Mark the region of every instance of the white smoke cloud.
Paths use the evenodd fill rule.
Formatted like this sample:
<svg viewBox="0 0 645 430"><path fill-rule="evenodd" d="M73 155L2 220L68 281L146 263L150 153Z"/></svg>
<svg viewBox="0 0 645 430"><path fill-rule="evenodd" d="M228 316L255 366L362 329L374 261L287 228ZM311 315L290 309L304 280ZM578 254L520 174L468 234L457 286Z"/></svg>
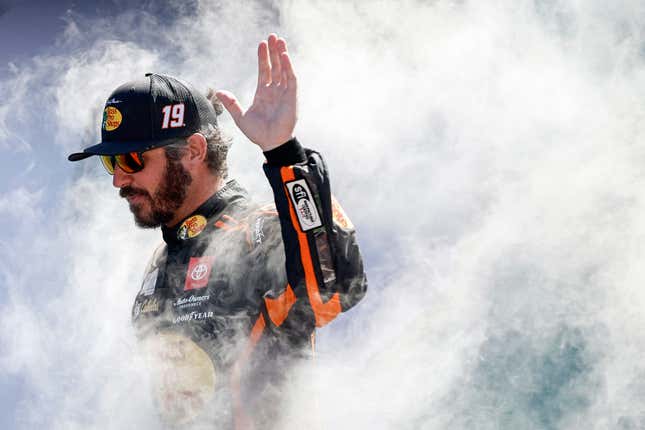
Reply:
<svg viewBox="0 0 645 430"><path fill-rule="evenodd" d="M0 150L10 150L18 152L25 152L31 150L31 145L18 135L10 131L10 124L17 120L20 120L22 111L17 107L21 105L21 101L26 98L27 81L17 73L17 67L12 63L8 63L8 69L11 74L11 78L10 87L3 82L0 82L0 94L3 94L3 103L0 107Z"/></svg>
<svg viewBox="0 0 645 430"><path fill-rule="evenodd" d="M23 188L19 188L8 193L0 198L0 214L13 218L26 218L31 220L36 218L37 207L39 206L42 195L42 190L37 191L33 191Z"/></svg>
<svg viewBox="0 0 645 430"><path fill-rule="evenodd" d="M240 6L201 1L197 8L175 6L176 20L127 10L115 17L89 19L71 13L56 52L20 66L2 87L18 119L6 120L6 107L0 108L0 145L44 114L62 155L96 141L101 107L113 86L152 70L178 75L199 85L231 89L248 105L255 86L255 45L271 30L287 36L300 82L300 122L296 133L304 144L321 150L329 163L334 191L357 227L371 289L358 307L319 332L319 353L314 366L297 375L284 428L302 428L302 422L314 421L322 428L460 428L505 429L640 428L645 425L644 294L641 289L645 203L643 196L645 77L643 62L645 8L639 1L407 1L395 2L247 2ZM8 287L0 318L0 374L21 376L28 391L15 417L18 428L120 428L157 425L132 356L136 346L129 330L129 310L145 263L159 237L155 232L136 230L124 205L96 165L84 163L65 187L59 207L38 212L42 192L18 191L1 197L31 215L12 223L18 233L3 241L2 284ZM270 196L260 169L261 156L223 116L224 127L237 139L230 158L232 174L263 198ZM25 262L37 262L37 271L25 270ZM0 215L7 216L10 206L0 202ZM317 395L317 413L307 401ZM28 93L40 95L19 105Z"/></svg>

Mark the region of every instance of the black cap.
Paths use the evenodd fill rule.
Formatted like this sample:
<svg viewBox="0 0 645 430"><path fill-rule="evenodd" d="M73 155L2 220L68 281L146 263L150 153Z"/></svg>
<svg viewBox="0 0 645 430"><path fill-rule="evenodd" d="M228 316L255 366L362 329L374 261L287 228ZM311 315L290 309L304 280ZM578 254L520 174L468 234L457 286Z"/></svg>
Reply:
<svg viewBox="0 0 645 430"><path fill-rule="evenodd" d="M77 161L95 155L113 155L131 152L141 152L169 144L179 138L207 129L208 125L217 126L217 115L210 101L201 93L197 91L189 84L169 76L147 73L144 78L123 84L112 92L105 104L101 129L102 142L85 149L81 152L69 155L69 161Z"/></svg>

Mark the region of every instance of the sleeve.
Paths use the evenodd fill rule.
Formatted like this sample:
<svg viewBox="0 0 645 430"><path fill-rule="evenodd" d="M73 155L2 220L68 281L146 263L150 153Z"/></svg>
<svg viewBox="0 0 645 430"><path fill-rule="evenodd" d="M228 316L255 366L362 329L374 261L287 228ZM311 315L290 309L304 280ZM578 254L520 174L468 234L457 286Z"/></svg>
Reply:
<svg viewBox="0 0 645 430"><path fill-rule="evenodd" d="M367 282L359 249L356 241L354 228L338 203L331 194L327 168L320 154L312 150L303 148L295 138L273 150L265 153L267 160L263 168L273 190L276 208L278 212L286 261L286 271L288 283L293 289L293 294L298 300L305 299L314 316L317 328L323 326L332 320L341 312L348 310L361 300L366 292Z"/></svg>

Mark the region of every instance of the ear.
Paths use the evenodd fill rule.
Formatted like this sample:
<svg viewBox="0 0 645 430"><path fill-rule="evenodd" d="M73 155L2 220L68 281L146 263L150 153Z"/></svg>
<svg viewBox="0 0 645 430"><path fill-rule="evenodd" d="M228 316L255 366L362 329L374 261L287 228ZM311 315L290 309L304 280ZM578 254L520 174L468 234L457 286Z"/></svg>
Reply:
<svg viewBox="0 0 645 430"><path fill-rule="evenodd" d="M200 133L195 133L187 138L187 154L185 159L187 163L194 164L200 164L205 160L207 151L207 143L205 137Z"/></svg>

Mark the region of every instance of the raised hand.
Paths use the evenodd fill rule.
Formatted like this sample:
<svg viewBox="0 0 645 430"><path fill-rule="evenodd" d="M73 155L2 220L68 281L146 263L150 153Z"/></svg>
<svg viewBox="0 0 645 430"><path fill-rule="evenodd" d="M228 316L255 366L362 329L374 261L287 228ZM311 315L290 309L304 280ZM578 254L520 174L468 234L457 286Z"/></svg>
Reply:
<svg viewBox="0 0 645 430"><path fill-rule="evenodd" d="M287 50L286 41L272 33L266 41L262 41L258 47L258 84L252 105L245 111L231 92L225 91L217 91L216 95L230 114L241 131L264 151L274 149L292 138L297 118L297 82Z"/></svg>

